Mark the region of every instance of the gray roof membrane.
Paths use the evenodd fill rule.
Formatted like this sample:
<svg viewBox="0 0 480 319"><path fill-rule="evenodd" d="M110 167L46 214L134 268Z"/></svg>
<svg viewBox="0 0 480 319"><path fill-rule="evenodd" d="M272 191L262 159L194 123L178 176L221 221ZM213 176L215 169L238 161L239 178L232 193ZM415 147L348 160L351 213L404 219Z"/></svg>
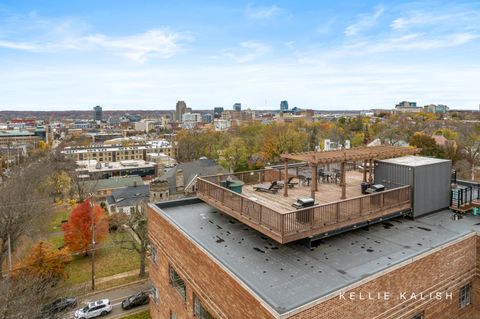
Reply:
<svg viewBox="0 0 480 319"><path fill-rule="evenodd" d="M380 160L377 162L382 162L400 165L413 167L416 166L421 166L435 164L439 163L450 162L450 160L443 159L430 157L421 156L417 156L409 155L411 156L406 156Z"/></svg>
<svg viewBox="0 0 480 319"><path fill-rule="evenodd" d="M280 245L262 234L232 218L219 212L214 208L201 201L186 200L159 206L157 211L175 224L216 259L233 273L261 298L280 314L290 311L406 260L475 231L480 231L480 217L468 216L456 221L452 219L453 212L446 210L413 220L398 218L372 226L367 230L359 229L321 240L318 246L310 248L298 243Z"/></svg>

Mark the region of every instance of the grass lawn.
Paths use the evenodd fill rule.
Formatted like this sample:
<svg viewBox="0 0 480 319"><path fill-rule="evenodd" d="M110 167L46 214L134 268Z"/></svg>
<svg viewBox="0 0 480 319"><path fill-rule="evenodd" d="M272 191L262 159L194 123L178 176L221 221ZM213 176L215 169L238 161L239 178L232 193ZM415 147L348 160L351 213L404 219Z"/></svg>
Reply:
<svg viewBox="0 0 480 319"><path fill-rule="evenodd" d="M58 209L58 211L54 212L52 215L50 223L49 223L47 231L51 233L54 232L58 232L63 231L62 226L61 228L62 222L62 221L67 220L70 213L70 211L68 210L62 209Z"/></svg>
<svg viewBox="0 0 480 319"><path fill-rule="evenodd" d="M53 247L60 248L64 246L64 238L63 234L58 234L60 235L49 236L51 237L47 240L55 246Z"/></svg>
<svg viewBox="0 0 480 319"><path fill-rule="evenodd" d="M121 319L151 319L149 310L148 310L134 314L128 315L124 317L121 317Z"/></svg>
<svg viewBox="0 0 480 319"><path fill-rule="evenodd" d="M139 267L139 256L137 252L133 250L122 249L118 244L114 243L112 236L110 234L102 245L103 248L96 250L95 257L95 262L96 278L106 277L140 268ZM67 265L66 270L69 275L66 284L77 284L89 281L91 277L91 260L90 256L77 256ZM130 238L129 233L121 233L119 237L122 238Z"/></svg>

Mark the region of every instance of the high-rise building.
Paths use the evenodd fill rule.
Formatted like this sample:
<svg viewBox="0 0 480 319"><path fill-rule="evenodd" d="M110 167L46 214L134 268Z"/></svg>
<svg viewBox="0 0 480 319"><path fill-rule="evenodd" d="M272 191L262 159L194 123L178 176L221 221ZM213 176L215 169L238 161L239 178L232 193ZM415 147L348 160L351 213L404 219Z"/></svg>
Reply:
<svg viewBox="0 0 480 319"><path fill-rule="evenodd" d="M222 107L215 107L214 110L214 118L220 118L222 113L224 112L224 108Z"/></svg>
<svg viewBox="0 0 480 319"><path fill-rule="evenodd" d="M233 106L233 110L236 112L241 112L241 103L235 103Z"/></svg>
<svg viewBox="0 0 480 319"><path fill-rule="evenodd" d="M178 101L176 104L176 108L175 119L177 122L181 122L182 121L182 117L187 111L186 112L187 107L185 102L183 101Z"/></svg>
<svg viewBox="0 0 480 319"><path fill-rule="evenodd" d="M288 101L284 100L285 101L281 101L280 104L280 111L287 111L288 109Z"/></svg>
<svg viewBox="0 0 480 319"><path fill-rule="evenodd" d="M98 105L93 108L93 114L94 112L93 116L95 121L101 121L102 119L102 107Z"/></svg>

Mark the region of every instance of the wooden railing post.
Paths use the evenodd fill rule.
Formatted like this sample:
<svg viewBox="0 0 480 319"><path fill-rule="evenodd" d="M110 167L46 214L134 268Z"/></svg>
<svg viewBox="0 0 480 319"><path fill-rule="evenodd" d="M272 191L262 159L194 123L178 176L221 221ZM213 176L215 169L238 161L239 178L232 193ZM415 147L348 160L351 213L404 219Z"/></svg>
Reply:
<svg viewBox="0 0 480 319"><path fill-rule="evenodd" d="M340 202L337 202L336 205L336 222L339 222L340 218Z"/></svg>
<svg viewBox="0 0 480 319"><path fill-rule="evenodd" d="M310 220L310 228L313 229L314 227L314 220L315 216L314 212L314 208L312 208L309 210Z"/></svg>

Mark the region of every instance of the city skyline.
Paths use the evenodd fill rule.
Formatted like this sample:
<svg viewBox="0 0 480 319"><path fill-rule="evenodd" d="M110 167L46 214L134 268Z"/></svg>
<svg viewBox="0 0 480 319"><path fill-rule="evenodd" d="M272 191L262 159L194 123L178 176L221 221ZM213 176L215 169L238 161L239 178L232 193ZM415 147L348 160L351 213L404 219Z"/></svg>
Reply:
<svg viewBox="0 0 480 319"><path fill-rule="evenodd" d="M429 1L342 2L332 4L275 2L237 2L227 5L219 1L210 1L200 4L190 1L172 4L148 2L131 4L108 1L101 2L87 1L80 4L46 1L41 6L33 2L4 1L0 6L0 110L91 110L94 105L101 105L106 110L140 109L147 110L173 110L178 99L186 101L188 107L199 110L221 105L229 110L235 102L242 102L242 108L261 109L279 109L280 100L288 100L290 106L326 110L390 108L402 100L416 101L418 105L445 104L454 109L478 109L480 98L477 87L480 79L480 66L476 58L479 47L480 28L476 22L480 14L480 4L473 1L453 2L446 4Z"/></svg>

